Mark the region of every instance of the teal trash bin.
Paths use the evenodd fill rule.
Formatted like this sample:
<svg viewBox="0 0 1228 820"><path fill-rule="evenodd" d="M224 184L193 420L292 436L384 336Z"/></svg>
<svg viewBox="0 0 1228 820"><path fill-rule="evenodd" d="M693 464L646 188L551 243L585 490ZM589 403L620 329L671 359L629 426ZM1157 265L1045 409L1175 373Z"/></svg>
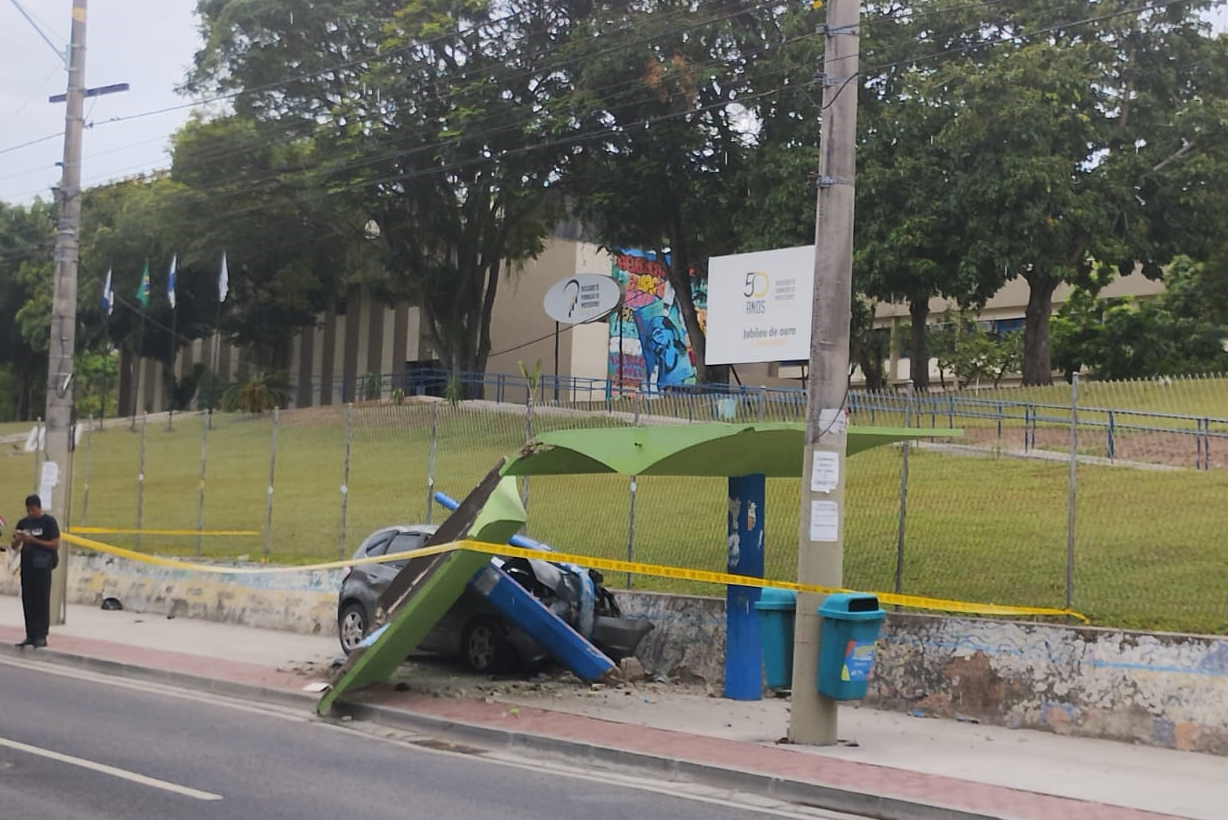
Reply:
<svg viewBox="0 0 1228 820"><path fill-rule="evenodd" d="M817 611L821 619L821 634L817 681L817 688L820 693L836 700L850 700L865 698L869 674L873 665L875 645L885 613L880 607L876 596L856 593L839 593L827 596Z"/></svg>
<svg viewBox="0 0 1228 820"><path fill-rule="evenodd" d="M791 688L792 679L794 624L796 605L796 593L790 590L769 587L762 590L760 599L755 605L758 615L764 663L766 687L774 689L784 689Z"/></svg>

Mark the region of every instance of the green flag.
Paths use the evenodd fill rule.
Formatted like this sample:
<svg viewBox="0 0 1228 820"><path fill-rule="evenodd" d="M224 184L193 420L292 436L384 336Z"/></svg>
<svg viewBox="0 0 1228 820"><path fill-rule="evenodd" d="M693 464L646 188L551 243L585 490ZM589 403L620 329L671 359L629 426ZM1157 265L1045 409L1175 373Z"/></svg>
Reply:
<svg viewBox="0 0 1228 820"><path fill-rule="evenodd" d="M141 281L136 292L135 298L140 304L144 308L148 307L150 291L150 278L148 261L146 261L144 267Z"/></svg>

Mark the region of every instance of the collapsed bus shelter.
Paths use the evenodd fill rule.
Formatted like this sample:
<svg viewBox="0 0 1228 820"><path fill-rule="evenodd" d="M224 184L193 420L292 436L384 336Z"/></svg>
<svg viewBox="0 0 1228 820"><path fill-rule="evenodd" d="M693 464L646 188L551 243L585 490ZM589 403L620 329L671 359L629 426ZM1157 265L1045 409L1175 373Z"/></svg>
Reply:
<svg viewBox="0 0 1228 820"><path fill-rule="evenodd" d="M766 477L800 479L803 465L805 425L782 422L745 424L716 423L566 430L544 434L523 448L516 458L496 467L443 524L426 547L440 547L465 538L503 544L525 522L525 512L510 477L611 473L629 476L725 477L728 482L727 542L724 546L729 574L763 579ZM323 714L348 690L388 678L460 595L466 583L489 562L486 554L459 549L434 554L425 562L410 562L384 594L378 619L384 626L347 660L317 708ZM724 696L742 700L759 699L762 693L761 649L755 604L759 600L760 586L730 585L727 592ZM902 428L848 427L847 456L878 446L933 435L933 431ZM728 549L736 538L737 550Z"/></svg>

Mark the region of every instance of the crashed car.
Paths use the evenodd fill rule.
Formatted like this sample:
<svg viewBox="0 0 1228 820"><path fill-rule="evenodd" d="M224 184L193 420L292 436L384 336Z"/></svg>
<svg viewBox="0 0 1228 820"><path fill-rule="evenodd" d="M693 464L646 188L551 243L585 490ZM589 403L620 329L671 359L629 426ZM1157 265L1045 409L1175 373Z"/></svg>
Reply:
<svg viewBox="0 0 1228 820"><path fill-rule="evenodd" d="M611 592L602 585L602 574L573 565L544 560L493 556L490 560L529 591L550 610L616 662L633 654L642 637L653 628L649 621L623 617ZM459 658L473 671L483 673L534 669L548 660L548 653L516 624L508 621L471 582L418 647L418 651ZM403 559L345 567L338 602L338 627L341 646L348 655L372 632L378 599L407 561ZM437 528L428 524L388 526L369 535L356 550L352 560L399 554L422 547ZM523 538L523 542L548 550L547 546Z"/></svg>

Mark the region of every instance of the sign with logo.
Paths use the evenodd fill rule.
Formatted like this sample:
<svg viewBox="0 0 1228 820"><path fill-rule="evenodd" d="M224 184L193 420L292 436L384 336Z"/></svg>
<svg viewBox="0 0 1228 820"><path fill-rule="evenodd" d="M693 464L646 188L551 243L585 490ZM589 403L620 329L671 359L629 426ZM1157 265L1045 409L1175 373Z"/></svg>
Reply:
<svg viewBox="0 0 1228 820"><path fill-rule="evenodd" d="M580 273L557 282L546 292L543 303L545 311L555 321L566 324L583 324L602 318L618 306L621 296L621 287L610 275L590 273Z"/></svg>
<svg viewBox="0 0 1228 820"><path fill-rule="evenodd" d="M809 360L810 344L813 303L814 245L711 258L709 259L706 365Z"/></svg>

